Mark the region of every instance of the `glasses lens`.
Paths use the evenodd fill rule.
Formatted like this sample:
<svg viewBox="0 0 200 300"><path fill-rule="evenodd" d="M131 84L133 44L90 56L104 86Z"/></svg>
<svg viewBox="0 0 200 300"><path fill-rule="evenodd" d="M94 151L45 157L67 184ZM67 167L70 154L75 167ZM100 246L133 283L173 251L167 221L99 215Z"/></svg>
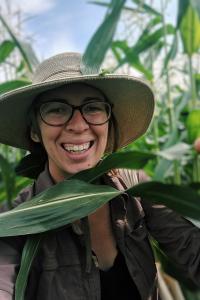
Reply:
<svg viewBox="0 0 200 300"><path fill-rule="evenodd" d="M98 101L96 102L86 103L86 104L82 106L82 112L84 117L87 122L91 124L98 125L106 123L109 119L111 114L111 108L110 104L105 102Z"/></svg>
<svg viewBox="0 0 200 300"><path fill-rule="evenodd" d="M42 120L46 123L50 125L56 126L65 124L70 118L72 113L72 108L66 103L51 101L52 102L47 102L42 104L40 107L40 113Z"/></svg>

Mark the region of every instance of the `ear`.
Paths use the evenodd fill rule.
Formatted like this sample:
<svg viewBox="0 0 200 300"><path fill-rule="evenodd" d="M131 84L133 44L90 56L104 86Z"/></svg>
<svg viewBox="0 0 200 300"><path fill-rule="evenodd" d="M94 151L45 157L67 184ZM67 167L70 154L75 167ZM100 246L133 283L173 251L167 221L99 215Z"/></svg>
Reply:
<svg viewBox="0 0 200 300"><path fill-rule="evenodd" d="M40 140L38 136L33 130L32 128L31 131L30 135L32 140L37 143L40 143Z"/></svg>

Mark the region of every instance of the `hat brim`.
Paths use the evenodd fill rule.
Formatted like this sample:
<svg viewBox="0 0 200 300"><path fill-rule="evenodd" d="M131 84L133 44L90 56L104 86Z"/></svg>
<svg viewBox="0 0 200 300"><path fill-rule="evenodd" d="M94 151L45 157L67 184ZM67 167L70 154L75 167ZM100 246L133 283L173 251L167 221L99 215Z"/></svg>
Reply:
<svg viewBox="0 0 200 300"><path fill-rule="evenodd" d="M11 146L27 150L31 150L31 146L29 134L27 131L28 117L28 112L31 105L37 95L45 91L56 88L63 85L73 83L80 82L88 84L100 89L114 106L113 111L115 117L119 128L119 138L118 142L119 148L124 147L144 134L148 128L152 118L154 109L154 96L150 87L143 81L132 76L122 75L106 75L102 76L98 75L84 75L75 77L49 81L38 84L33 84L11 91L0 96L0 142Z"/></svg>

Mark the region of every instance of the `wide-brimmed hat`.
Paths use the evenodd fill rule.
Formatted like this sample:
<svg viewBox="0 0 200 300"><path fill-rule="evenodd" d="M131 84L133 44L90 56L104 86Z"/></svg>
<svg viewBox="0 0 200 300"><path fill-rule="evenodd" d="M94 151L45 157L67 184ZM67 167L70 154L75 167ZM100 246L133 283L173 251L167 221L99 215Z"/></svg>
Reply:
<svg viewBox="0 0 200 300"><path fill-rule="evenodd" d="M141 80L132 76L112 74L84 74L83 61L79 53L62 53L46 60L39 65L35 73L32 84L6 93L0 96L0 141L1 143L28 150L31 150L31 143L28 131L28 122L27 118L30 107L37 95L45 91L56 88L63 85L79 82L85 83L95 87L102 91L113 105L113 113L117 121L119 132L118 144L119 148L127 145L145 133L151 121L154 109L154 97L151 89L148 84Z"/></svg>

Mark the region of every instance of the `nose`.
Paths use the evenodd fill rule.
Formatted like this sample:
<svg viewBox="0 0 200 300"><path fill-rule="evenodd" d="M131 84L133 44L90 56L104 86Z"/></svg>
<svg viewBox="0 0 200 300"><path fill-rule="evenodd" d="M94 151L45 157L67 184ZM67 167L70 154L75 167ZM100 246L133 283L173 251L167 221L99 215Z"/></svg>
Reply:
<svg viewBox="0 0 200 300"><path fill-rule="evenodd" d="M81 132L87 130L89 128L89 124L85 121L80 111L76 109L73 114L72 118L71 118L68 123L67 121L66 127L65 125L66 130L72 130L76 132Z"/></svg>

